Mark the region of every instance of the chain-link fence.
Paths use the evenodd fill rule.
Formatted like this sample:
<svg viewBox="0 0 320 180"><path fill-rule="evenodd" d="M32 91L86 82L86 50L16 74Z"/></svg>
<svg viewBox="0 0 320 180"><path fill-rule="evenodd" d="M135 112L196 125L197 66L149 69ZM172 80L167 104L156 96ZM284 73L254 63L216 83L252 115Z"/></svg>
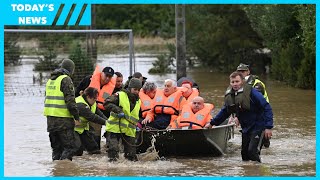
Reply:
<svg viewBox="0 0 320 180"><path fill-rule="evenodd" d="M75 86L86 76L92 74L95 66L100 64L101 68L108 66L112 66L115 70L120 69L126 72L130 75L135 71L135 64L133 42L133 35L132 30L33 30L11 29L5 29L5 47L4 51L5 69L5 95L14 96L44 96L44 86L50 74L54 69L58 68L62 60L66 58L70 58L74 61L76 66L73 78ZM117 63L118 59L126 62ZM114 67L121 63L121 67Z"/></svg>

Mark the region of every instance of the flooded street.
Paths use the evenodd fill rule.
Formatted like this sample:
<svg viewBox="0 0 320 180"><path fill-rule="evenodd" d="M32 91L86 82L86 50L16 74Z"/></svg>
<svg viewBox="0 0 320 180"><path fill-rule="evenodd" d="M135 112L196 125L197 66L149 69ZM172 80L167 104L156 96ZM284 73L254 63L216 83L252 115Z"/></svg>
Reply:
<svg viewBox="0 0 320 180"><path fill-rule="evenodd" d="M85 154L80 157L74 157L73 161L51 161L51 149L48 134L46 130L46 118L42 115L45 85L38 82L39 73L32 71L36 60L30 59L24 59L21 66L11 67L5 67L4 108L4 176L127 176L316 176L316 140L315 91L296 89L268 79L263 79L266 85L274 116L274 124L273 135L270 148L261 150L262 163L242 162L240 153L241 147L241 136L236 128L234 139L230 139L226 154L221 157L212 157L192 158L172 157L157 161L131 162L121 158L119 162L113 163L107 162L107 157L105 151L98 155L91 155ZM200 86L201 95L209 102L215 104L215 115L223 104L224 93L229 83L228 75L211 72L200 72L196 71L188 73ZM158 75L147 75L148 70L152 67L152 61L157 58L139 55L136 59L136 70L148 77L147 81L154 82L161 87L165 79L170 78L175 79L176 74ZM125 82L129 73L129 63L127 58L104 56L98 57L105 60L98 63L102 66L112 66L115 70L123 73ZM102 147L105 143L105 139L103 138Z"/></svg>

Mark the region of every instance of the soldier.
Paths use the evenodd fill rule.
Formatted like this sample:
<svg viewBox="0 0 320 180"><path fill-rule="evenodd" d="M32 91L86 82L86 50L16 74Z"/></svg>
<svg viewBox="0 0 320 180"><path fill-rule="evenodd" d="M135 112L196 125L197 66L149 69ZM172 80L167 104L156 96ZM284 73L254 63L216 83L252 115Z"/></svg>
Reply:
<svg viewBox="0 0 320 180"><path fill-rule="evenodd" d="M47 131L49 132L49 136L52 149L52 160L62 160L67 159L72 160L72 158L79 147L79 144L75 143L75 134L74 129L75 125L79 124L79 112L75 101L75 97L74 86L71 78L69 77L73 74L75 66L73 61L68 59L64 59L61 65L61 68L57 69L52 73L50 78L46 84L45 101L44 115L47 117Z"/></svg>
<svg viewBox="0 0 320 180"><path fill-rule="evenodd" d="M117 93L106 99L104 105L106 109L111 112L108 120L106 124L106 131L109 135L109 146L108 153L109 161L116 161L119 157L119 142L121 138L124 147L124 157L129 160L133 161L137 160L135 144L136 128L139 118L140 108L141 102L139 98L139 91L142 86L142 82L138 79L132 78L129 83L127 89L124 89Z"/></svg>

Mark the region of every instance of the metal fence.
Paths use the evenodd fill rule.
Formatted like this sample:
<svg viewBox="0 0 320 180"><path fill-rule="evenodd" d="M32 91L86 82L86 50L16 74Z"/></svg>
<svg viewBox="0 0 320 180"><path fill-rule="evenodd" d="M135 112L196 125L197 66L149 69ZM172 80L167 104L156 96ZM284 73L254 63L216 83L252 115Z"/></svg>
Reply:
<svg viewBox="0 0 320 180"><path fill-rule="evenodd" d="M42 96L44 93L44 85L50 74L53 69L57 68L62 59L72 57L76 65L76 70L74 75L75 87L81 78L91 74L97 64L102 68L106 66L112 66L117 71L118 69L125 72L127 75L131 75L135 70L134 46L132 30L49 30L12 29L4 29L5 49L4 48L5 61L5 95L18 96ZM118 61L126 61L119 64Z"/></svg>

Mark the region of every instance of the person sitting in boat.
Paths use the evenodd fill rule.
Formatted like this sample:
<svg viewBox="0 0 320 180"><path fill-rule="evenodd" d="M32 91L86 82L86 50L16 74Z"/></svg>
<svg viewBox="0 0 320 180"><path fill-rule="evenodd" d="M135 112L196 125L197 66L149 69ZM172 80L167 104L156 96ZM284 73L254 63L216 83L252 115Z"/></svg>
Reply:
<svg viewBox="0 0 320 180"><path fill-rule="evenodd" d="M193 98L191 102L184 105L181 113L177 119L178 120L174 120L169 126L169 130L170 128L174 129L176 128L183 129L200 129L204 128L207 123L212 119L212 117L211 113L214 108L214 104L205 103L203 98L199 96L198 96L194 98Z"/></svg>
<svg viewBox="0 0 320 180"><path fill-rule="evenodd" d="M133 78L136 78L140 80L141 82L142 80L142 86L143 86L147 79L147 78L143 76L140 72L135 72L133 75L128 77L128 79L124 85L125 90L127 88L128 88L129 81Z"/></svg>
<svg viewBox="0 0 320 180"><path fill-rule="evenodd" d="M241 126L242 130L242 146L241 152L243 162L244 161L252 160L253 161L261 162L260 155L261 146L260 145L264 136L267 138L271 138L272 134L273 122L273 116L272 109L270 105L259 91L254 88L246 83L245 83L243 75L239 72L234 72L229 76L230 80L230 86L227 90L225 94L225 103L220 112L204 127L210 128L214 125L219 125L227 119L231 114L235 114L235 120L239 122Z"/></svg>
<svg viewBox="0 0 320 180"><path fill-rule="evenodd" d="M193 101L192 100L196 97L199 96L199 92L198 89L194 88L192 88L193 83L190 81L186 80L181 83L181 87L177 87L183 91L183 95L186 99L188 104L189 103Z"/></svg>
<svg viewBox="0 0 320 180"><path fill-rule="evenodd" d="M101 125L105 125L106 123L107 117L101 112L97 106L96 100L98 96L98 91L97 89L92 87L87 87L89 88L86 88L83 94L75 99L77 106L79 110L80 120L80 124L76 125L74 129L76 133L76 138L81 142L81 146L79 150L77 151L76 155L80 156L82 155L84 150L85 150L90 154L101 154L100 149L96 141L93 133L89 132L89 122L93 122Z"/></svg>
<svg viewBox="0 0 320 180"><path fill-rule="evenodd" d="M152 127L158 129L166 129L171 122L172 120L177 119L181 111L183 106L186 102L186 100L183 96L181 91L177 90L177 86L176 81L175 81L171 79L166 79L164 85L164 89L162 90L158 89L155 98L155 103L154 108L149 111L146 117L141 123L143 124L147 124Z"/></svg>
<svg viewBox="0 0 320 180"><path fill-rule="evenodd" d="M129 83L128 88L120 91L105 100L104 107L105 105L106 110L111 111L110 116L106 123L106 131L109 135L109 146L108 153L109 161L116 161L119 157L119 142L121 138L124 149L124 157L129 160L133 161L137 161L135 141L136 133L136 126L139 120L139 115L141 102L138 95L142 84L140 80L135 78L132 78Z"/></svg>
<svg viewBox="0 0 320 180"><path fill-rule="evenodd" d="M157 85L156 87L155 83L150 82L146 82L143 86L139 93L139 97L141 101L141 118L146 118L148 112L153 108L155 99L154 97L155 97L157 90Z"/></svg>

